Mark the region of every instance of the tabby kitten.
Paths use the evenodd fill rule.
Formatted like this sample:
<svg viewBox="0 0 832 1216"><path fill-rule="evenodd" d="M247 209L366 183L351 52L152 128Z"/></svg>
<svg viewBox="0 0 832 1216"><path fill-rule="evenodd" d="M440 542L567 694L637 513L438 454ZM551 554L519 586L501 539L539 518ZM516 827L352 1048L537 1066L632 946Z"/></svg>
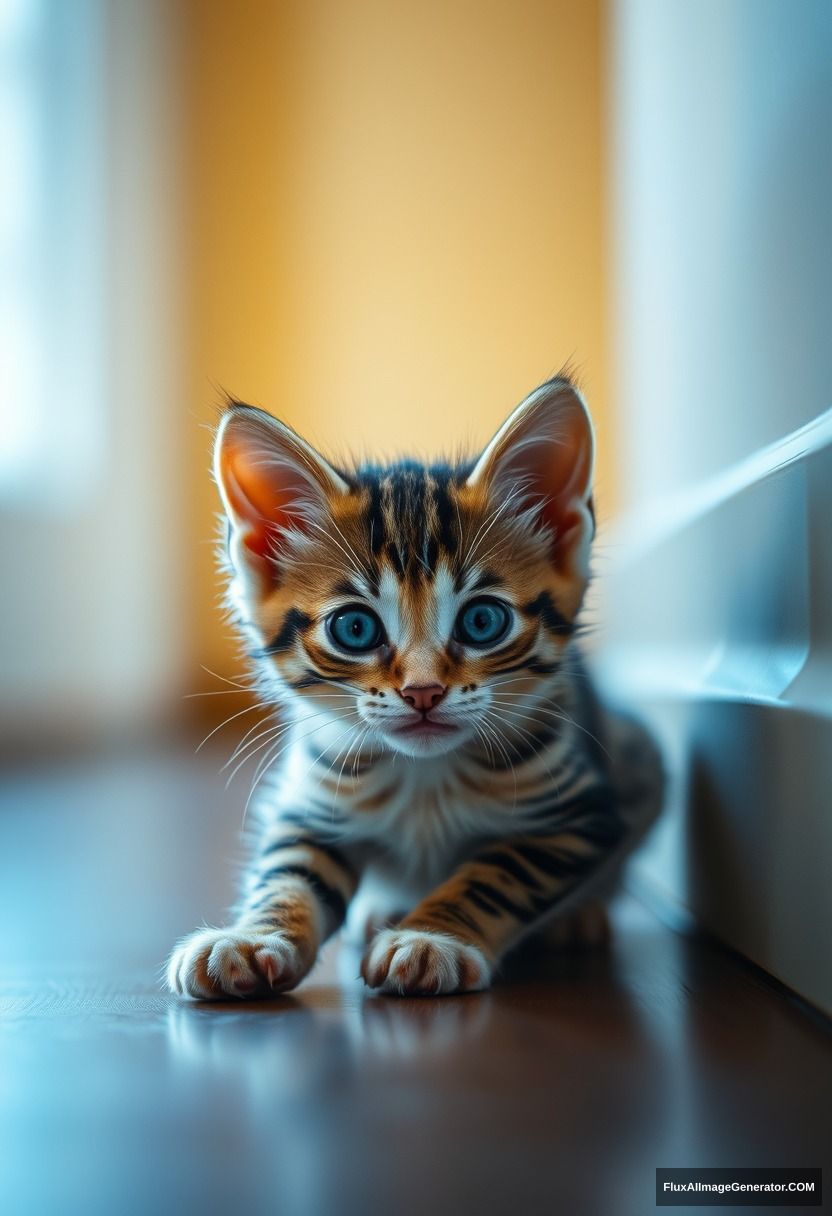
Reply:
<svg viewBox="0 0 832 1216"><path fill-rule="evenodd" d="M594 518L592 500L593 432L585 404L567 376L544 383L519 405L476 461L452 465L403 462L384 467L336 468L286 426L260 410L234 402L223 418L216 440L215 471L228 520L229 600L255 663L263 696L280 709L270 765L261 785L259 844L239 909L230 927L197 931L179 943L167 964L170 989L199 998L244 997L291 990L308 973L322 944L348 917L357 934L376 925L360 968L368 987L401 994L451 993L485 988L502 958L522 937L602 892L658 808L661 782L655 751L641 728L601 713L572 639L587 583Z"/></svg>

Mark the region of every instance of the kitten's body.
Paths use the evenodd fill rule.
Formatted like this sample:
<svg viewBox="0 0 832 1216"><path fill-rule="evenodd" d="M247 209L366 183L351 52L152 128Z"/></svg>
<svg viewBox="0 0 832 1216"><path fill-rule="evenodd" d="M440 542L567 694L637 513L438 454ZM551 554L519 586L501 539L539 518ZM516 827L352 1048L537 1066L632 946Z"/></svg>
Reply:
<svg viewBox="0 0 832 1216"><path fill-rule="evenodd" d="M569 381L556 378L524 402L474 465L335 470L293 433L248 407L233 407L219 436L217 471L230 522L231 604L257 664L263 695L283 707L283 726L274 728L274 766L263 778L259 806L262 834L234 928L193 934L173 954L168 972L172 989L198 996L241 995L294 986L311 966L323 938L341 925L360 884L349 918L354 937L394 917L398 926L376 932L361 968L369 985L399 992L445 992L485 986L499 960L521 937L605 887L657 809L661 781L654 751L640 728L613 720L598 707L572 637L587 579L589 544L594 526L591 498L592 435L583 404Z"/></svg>
<svg viewBox="0 0 832 1216"><path fill-rule="evenodd" d="M626 854L656 812L660 786L645 759L655 760L648 741L633 722L613 718L592 703L587 675L576 653L570 664L570 676L554 680L545 695L547 703L564 715L556 738L523 762L522 737L505 740L512 765L493 747L478 746L420 762L370 746L330 763L324 756L314 764L323 743L315 732L288 749L285 766L257 802L263 823L257 854L261 855L274 827L292 820L353 857L362 880L348 910L346 928L354 945L366 944L368 925L379 927L400 918L452 874L463 859L505 838L508 812L512 834L532 834L561 826L574 816L576 804L585 810L601 801L603 820L609 815L608 804L614 801ZM571 900L565 891L553 912L560 913L610 889L621 853L611 847L610 869L578 884ZM635 787L629 791L610 788L625 769ZM298 799L296 778L299 774L308 799ZM609 843L613 847L617 825L608 823ZM258 866L249 873L248 884L257 883ZM526 792L529 785L542 790L542 796ZM479 787L476 802L471 797L472 785ZM298 723L299 736L306 730L303 718ZM482 783L483 769L489 774L487 786Z"/></svg>

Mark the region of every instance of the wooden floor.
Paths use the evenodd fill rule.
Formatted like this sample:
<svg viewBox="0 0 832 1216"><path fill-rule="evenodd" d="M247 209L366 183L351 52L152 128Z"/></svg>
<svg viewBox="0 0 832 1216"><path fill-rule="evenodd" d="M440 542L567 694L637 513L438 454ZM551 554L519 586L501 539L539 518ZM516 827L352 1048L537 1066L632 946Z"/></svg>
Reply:
<svg viewBox="0 0 832 1216"><path fill-rule="evenodd" d="M631 900L616 906L617 937L610 951L518 960L491 993L456 998L402 1000L367 995L357 978L358 958L334 949L295 995L256 1005L199 1006L171 999L159 988L158 969L173 939L204 921L218 921L233 888L242 792L224 794L215 759L129 755L4 778L0 810L0 1213L121 1216L126 1213L265 1212L288 1216L484 1213L640 1216L653 1211L656 1166L830 1166L832 1054L825 1031L753 972L712 947L674 935Z"/></svg>

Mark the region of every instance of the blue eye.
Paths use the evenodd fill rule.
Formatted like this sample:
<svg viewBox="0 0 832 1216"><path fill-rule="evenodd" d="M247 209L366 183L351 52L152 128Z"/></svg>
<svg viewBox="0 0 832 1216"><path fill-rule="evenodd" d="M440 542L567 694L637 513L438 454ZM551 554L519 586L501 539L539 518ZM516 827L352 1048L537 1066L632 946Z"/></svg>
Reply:
<svg viewBox="0 0 832 1216"><path fill-rule="evenodd" d="M358 606L339 609L328 618L327 625L329 634L334 643L343 650L355 653L367 652L379 646L384 639L384 631L379 619L371 610Z"/></svg>
<svg viewBox="0 0 832 1216"><path fill-rule="evenodd" d="M458 615L455 627L455 639L465 645L476 647L487 647L496 644L507 634L511 621L510 611L501 601L487 597L483 597L472 601L463 608Z"/></svg>

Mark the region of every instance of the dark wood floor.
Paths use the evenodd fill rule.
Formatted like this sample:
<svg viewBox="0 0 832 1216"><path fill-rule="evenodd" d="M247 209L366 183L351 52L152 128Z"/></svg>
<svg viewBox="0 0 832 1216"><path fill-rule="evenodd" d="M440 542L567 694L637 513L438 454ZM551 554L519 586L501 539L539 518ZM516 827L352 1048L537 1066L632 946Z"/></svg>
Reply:
<svg viewBox="0 0 832 1216"><path fill-rule="evenodd" d="M214 759L129 755L4 778L0 809L0 1212L120 1216L124 1213L261 1212L309 1216L445 1212L636 1216L654 1211L655 1167L687 1165L829 1166L832 1053L826 1032L752 972L713 947L672 934L632 900L616 905L616 939L610 951L517 960L491 993L440 1000L398 1000L365 994L354 953L335 949L295 995L256 1005L202 1006L177 1002L161 992L157 971L173 939L202 921L217 922L233 887L242 792L224 794Z"/></svg>

